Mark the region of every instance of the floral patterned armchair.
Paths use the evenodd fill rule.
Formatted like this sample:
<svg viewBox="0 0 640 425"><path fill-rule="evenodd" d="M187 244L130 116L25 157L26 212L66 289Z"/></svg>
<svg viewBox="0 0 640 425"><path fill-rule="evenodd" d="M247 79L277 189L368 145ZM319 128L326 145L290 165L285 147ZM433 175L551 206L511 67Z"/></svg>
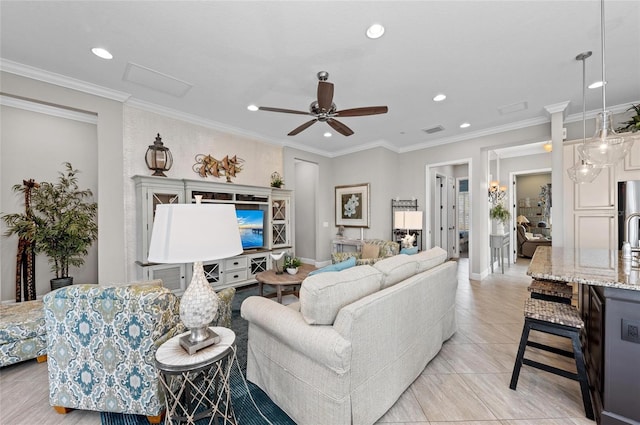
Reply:
<svg viewBox="0 0 640 425"><path fill-rule="evenodd" d="M332 263L335 264L346 260L351 257L356 257L356 265L361 265L366 264L371 265L383 258L398 255L400 247L398 242L378 239L363 240L365 245L373 245L378 247L378 253L377 257L371 258L362 258L362 249L358 252L336 252L332 253Z"/></svg>
<svg viewBox="0 0 640 425"><path fill-rule="evenodd" d="M179 319L179 300L169 289L156 285L138 284L127 286L72 285L52 292L43 297L47 339L50 403L59 413L65 413L71 408L147 415L152 423L159 423L164 405L164 398L159 385L155 361L155 351L164 341L185 330Z"/></svg>

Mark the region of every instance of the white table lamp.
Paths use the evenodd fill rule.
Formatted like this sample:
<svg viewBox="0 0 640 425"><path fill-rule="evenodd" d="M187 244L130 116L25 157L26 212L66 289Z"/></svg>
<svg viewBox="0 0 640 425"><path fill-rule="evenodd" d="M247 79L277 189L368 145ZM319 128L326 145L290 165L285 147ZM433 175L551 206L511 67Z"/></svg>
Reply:
<svg viewBox="0 0 640 425"><path fill-rule="evenodd" d="M225 204L200 204L198 199L196 204L173 204L157 205L148 257L149 262L158 263L193 263L193 277L180 302L180 318L191 333L181 339L181 344L191 355L200 349L215 343L216 337L208 328L217 315L219 300L217 294L205 277L202 262L227 258L237 255L243 252L234 205Z"/></svg>

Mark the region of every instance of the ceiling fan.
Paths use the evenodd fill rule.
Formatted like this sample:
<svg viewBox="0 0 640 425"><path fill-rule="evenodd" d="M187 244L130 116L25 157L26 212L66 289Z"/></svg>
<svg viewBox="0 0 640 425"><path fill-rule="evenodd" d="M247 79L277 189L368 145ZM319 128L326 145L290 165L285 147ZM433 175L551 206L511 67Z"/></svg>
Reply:
<svg viewBox="0 0 640 425"><path fill-rule="evenodd" d="M341 110L339 111L333 102L334 84L327 81L329 74L325 70L317 73L318 81L317 100L311 103L308 112L287 109L268 107L259 107L259 110L284 113L307 115L314 116L315 118L299 126L287 134L293 136L308 128L316 122L325 122L342 135L347 136L354 134L352 130L344 124L336 119L336 117L350 117L383 114L388 111L388 106L380 106L364 107Z"/></svg>

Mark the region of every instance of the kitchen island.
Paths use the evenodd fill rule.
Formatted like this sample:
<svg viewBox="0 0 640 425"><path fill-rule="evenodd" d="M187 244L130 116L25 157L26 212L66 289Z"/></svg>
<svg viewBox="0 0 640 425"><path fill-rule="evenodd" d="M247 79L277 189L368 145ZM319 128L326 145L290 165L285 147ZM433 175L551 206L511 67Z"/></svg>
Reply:
<svg viewBox="0 0 640 425"><path fill-rule="evenodd" d="M539 247L532 258L527 274L536 279L545 279L579 285L579 306L585 325L583 347L596 418L600 425L640 424L640 269L632 267L630 261L621 259L619 252L607 250L568 249L556 247Z"/></svg>

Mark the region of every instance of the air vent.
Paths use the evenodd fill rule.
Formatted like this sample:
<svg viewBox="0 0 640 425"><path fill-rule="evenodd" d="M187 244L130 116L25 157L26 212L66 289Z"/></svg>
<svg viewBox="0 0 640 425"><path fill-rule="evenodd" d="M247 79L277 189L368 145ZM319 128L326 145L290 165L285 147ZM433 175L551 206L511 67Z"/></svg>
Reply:
<svg viewBox="0 0 640 425"><path fill-rule="evenodd" d="M429 134L431 134L439 132L444 130L444 127L441 125L439 125L434 127L426 129L423 129L423 131Z"/></svg>
<svg viewBox="0 0 640 425"><path fill-rule="evenodd" d="M151 89L177 97L182 97L191 89L192 85L186 82L143 66L130 62L127 65L123 78L124 81L128 81Z"/></svg>
<svg viewBox="0 0 640 425"><path fill-rule="evenodd" d="M528 103L525 101L521 102L520 102L499 107L498 110L501 115L504 115L528 109Z"/></svg>

